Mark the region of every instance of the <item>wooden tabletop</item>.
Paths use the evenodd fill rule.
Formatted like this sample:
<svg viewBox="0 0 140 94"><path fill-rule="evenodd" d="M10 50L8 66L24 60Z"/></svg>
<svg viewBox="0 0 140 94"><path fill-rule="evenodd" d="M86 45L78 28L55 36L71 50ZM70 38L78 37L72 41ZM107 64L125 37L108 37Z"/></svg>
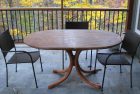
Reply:
<svg viewBox="0 0 140 94"><path fill-rule="evenodd" d="M96 30L46 30L48 31L44 31L36 32L32 33L29 35L24 39L24 43L32 47L41 49L52 50L61 50L76 49L80 49L84 50L91 49L101 49L105 48L112 47L121 43L121 39L119 35L115 34L115 33Z"/></svg>

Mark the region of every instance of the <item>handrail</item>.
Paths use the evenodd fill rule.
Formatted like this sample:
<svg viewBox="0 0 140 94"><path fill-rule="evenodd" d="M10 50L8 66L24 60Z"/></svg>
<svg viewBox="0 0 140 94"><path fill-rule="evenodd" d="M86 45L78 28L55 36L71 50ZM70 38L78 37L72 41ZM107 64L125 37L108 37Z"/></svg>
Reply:
<svg viewBox="0 0 140 94"><path fill-rule="evenodd" d="M18 8L20 7L16 8L18 7L14 8L0 8L0 11L9 11L22 10L30 10L28 11L33 10L76 10L83 11L81 10L85 11L83 10L92 11L90 10L95 11L128 11L128 9L124 8L63 8L63 9L56 7L47 7L49 8L43 7L35 7L27 8L29 7L23 8Z"/></svg>

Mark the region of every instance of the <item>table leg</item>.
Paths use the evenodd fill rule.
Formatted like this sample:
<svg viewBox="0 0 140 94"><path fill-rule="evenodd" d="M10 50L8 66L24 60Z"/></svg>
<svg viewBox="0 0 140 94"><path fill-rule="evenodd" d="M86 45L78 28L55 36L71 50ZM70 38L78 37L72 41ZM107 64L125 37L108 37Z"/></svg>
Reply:
<svg viewBox="0 0 140 94"><path fill-rule="evenodd" d="M61 74L65 73L69 71L69 66L67 69L63 70L53 70L53 73L57 73Z"/></svg>
<svg viewBox="0 0 140 94"><path fill-rule="evenodd" d="M52 72L57 73L65 73L63 77L61 78L56 82L48 86L49 90L50 89L58 85L67 79L71 72L74 65L76 68L77 72L81 79L82 80L86 83L93 88L97 88L97 89L101 88L101 85L90 81L81 73L84 72L91 72L89 73L94 72L95 74L96 71L95 70L91 71L86 71L81 68L79 64L78 60L81 50L77 50L75 55L73 55L72 50L67 50L67 52L69 56L70 60L70 64L68 68L65 70L55 70Z"/></svg>
<svg viewBox="0 0 140 94"><path fill-rule="evenodd" d="M101 69L96 69L90 70L86 70L82 69L79 65L80 71L82 71L84 73L96 74L97 72L103 70ZM95 62L97 62L96 60ZM96 52L96 54L97 54L97 53ZM97 58L97 57L96 56L96 58Z"/></svg>
<svg viewBox="0 0 140 94"><path fill-rule="evenodd" d="M77 72L81 79L82 80L86 83L93 88L100 89L101 87L101 85L90 81L83 75L79 64L78 60L81 50L77 50L75 56L75 65Z"/></svg>
<svg viewBox="0 0 140 94"><path fill-rule="evenodd" d="M74 62L72 51L70 51L72 50L68 51L68 54L70 59L70 63L69 67L65 70L55 70L52 72L57 73L65 73L63 77L58 80L59 81L52 83L54 84L49 85L48 88L50 89L58 85L67 79L71 72L74 65L73 61Z"/></svg>
<svg viewBox="0 0 140 94"><path fill-rule="evenodd" d="M82 71L84 73L89 73L93 74L97 73L97 72L102 70L103 69L99 69L87 70L82 69L80 66L78 66L81 72Z"/></svg>

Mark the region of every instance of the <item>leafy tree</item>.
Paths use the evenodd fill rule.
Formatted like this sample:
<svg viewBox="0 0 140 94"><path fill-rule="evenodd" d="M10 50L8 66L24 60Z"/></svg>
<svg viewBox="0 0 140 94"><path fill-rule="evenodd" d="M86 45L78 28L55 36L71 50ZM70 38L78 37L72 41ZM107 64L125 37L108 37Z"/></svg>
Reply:
<svg viewBox="0 0 140 94"><path fill-rule="evenodd" d="M42 0L20 0L19 2L21 6L27 7L31 7L32 6L37 5L42 2L44 1Z"/></svg>

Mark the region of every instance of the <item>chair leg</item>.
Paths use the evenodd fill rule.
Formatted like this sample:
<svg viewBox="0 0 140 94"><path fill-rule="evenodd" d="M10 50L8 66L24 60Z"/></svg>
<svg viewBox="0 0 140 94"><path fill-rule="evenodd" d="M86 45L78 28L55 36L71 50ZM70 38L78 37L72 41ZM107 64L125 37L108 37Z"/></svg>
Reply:
<svg viewBox="0 0 140 94"><path fill-rule="evenodd" d="M40 55L40 59L41 71L43 72L42 60Z"/></svg>
<svg viewBox="0 0 140 94"><path fill-rule="evenodd" d="M62 68L64 71L64 49L62 52Z"/></svg>
<svg viewBox="0 0 140 94"><path fill-rule="evenodd" d="M6 85L8 88L8 65L6 63Z"/></svg>
<svg viewBox="0 0 140 94"><path fill-rule="evenodd" d="M88 50L86 51L86 55L85 59L87 60Z"/></svg>
<svg viewBox="0 0 140 94"><path fill-rule="evenodd" d="M132 65L129 67L131 67L130 70L130 86L132 89Z"/></svg>
<svg viewBox="0 0 140 94"><path fill-rule="evenodd" d="M106 69L106 66L104 66L104 71L103 75L102 86L101 91L103 91L104 82Z"/></svg>
<svg viewBox="0 0 140 94"><path fill-rule="evenodd" d="M120 64L120 73L122 73L122 69Z"/></svg>
<svg viewBox="0 0 140 94"><path fill-rule="evenodd" d="M16 64L16 73L17 71L17 62Z"/></svg>
<svg viewBox="0 0 140 94"><path fill-rule="evenodd" d="M40 49L38 49L39 53L40 64L41 66L41 71L43 72L42 60L41 57L40 53Z"/></svg>
<svg viewBox="0 0 140 94"><path fill-rule="evenodd" d="M65 53L65 60L67 60L67 55L66 51L64 51Z"/></svg>
<svg viewBox="0 0 140 94"><path fill-rule="evenodd" d="M91 71L92 65L92 51L91 49L91 54L90 61L90 65L88 66L90 69Z"/></svg>
<svg viewBox="0 0 140 94"><path fill-rule="evenodd" d="M35 71L33 63L32 62L33 73L35 81L36 87L37 89L38 87L36 77Z"/></svg>
<svg viewBox="0 0 140 94"><path fill-rule="evenodd" d="M95 62L94 69L96 70L97 58L97 56L98 50L96 51Z"/></svg>

